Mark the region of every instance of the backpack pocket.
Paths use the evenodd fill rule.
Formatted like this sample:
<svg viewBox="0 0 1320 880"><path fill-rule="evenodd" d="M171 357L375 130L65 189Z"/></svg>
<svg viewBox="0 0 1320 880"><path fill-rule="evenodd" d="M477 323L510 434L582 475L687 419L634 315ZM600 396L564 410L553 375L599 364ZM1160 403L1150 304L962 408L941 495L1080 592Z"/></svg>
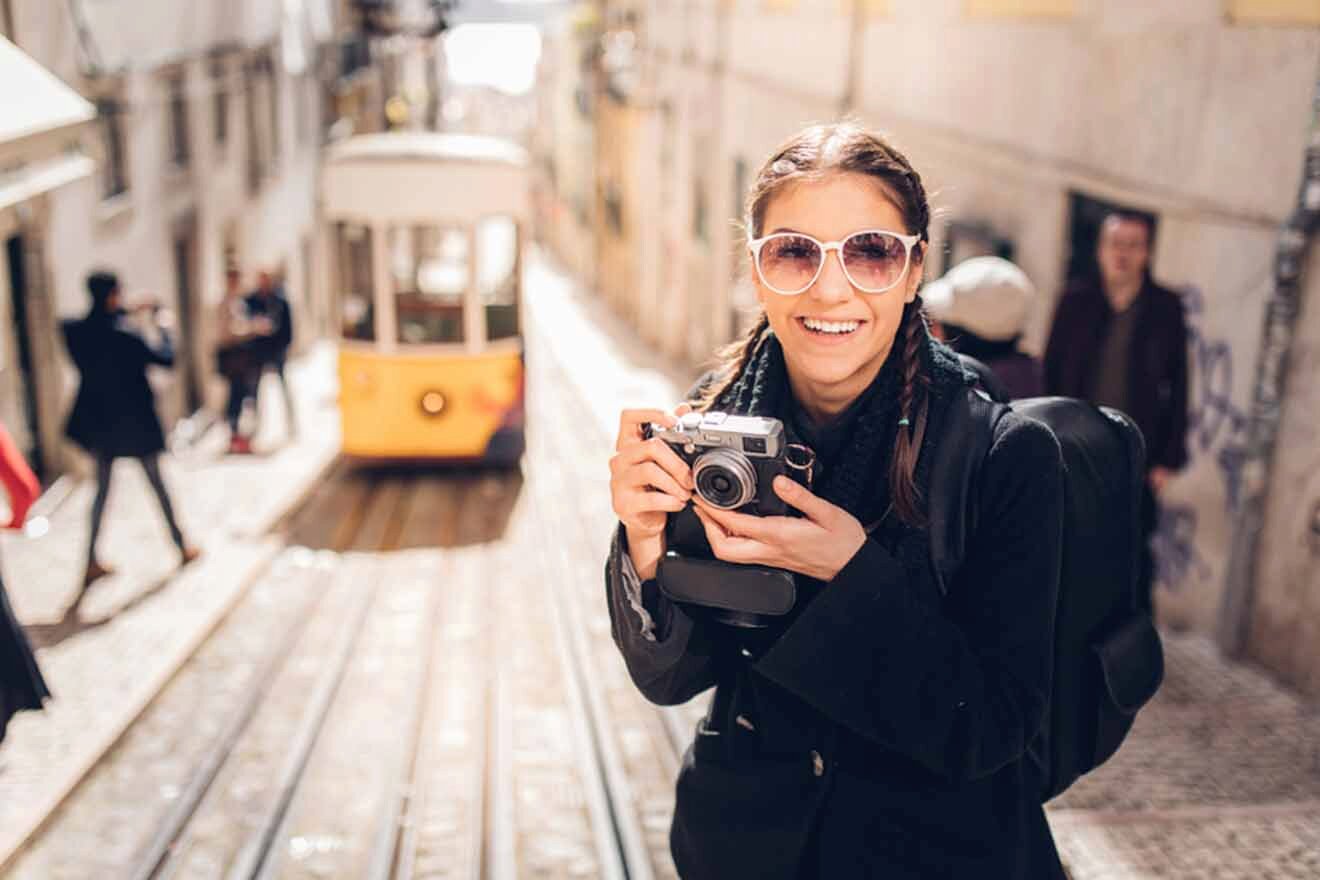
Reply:
<svg viewBox="0 0 1320 880"><path fill-rule="evenodd" d="M1138 613L1124 620L1120 625L1091 645L1095 657L1100 691L1097 695L1096 739L1089 770L1105 762L1116 752L1131 728L1138 710L1154 696L1164 678L1164 661L1162 647L1158 633L1149 615Z"/></svg>

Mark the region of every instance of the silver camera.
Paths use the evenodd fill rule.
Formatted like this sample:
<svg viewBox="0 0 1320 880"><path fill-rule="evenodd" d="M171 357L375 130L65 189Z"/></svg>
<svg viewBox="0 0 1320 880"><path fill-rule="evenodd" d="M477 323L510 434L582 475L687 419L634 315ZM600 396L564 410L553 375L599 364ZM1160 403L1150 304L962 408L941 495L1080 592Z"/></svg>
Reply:
<svg viewBox="0 0 1320 880"><path fill-rule="evenodd" d="M779 419L732 415L721 412L686 413L672 429L652 425L651 435L663 439L690 465L697 494L713 507L765 515L784 515L787 506L771 488L775 475L784 474L810 488L814 455L807 447L785 443L783 426Z"/></svg>

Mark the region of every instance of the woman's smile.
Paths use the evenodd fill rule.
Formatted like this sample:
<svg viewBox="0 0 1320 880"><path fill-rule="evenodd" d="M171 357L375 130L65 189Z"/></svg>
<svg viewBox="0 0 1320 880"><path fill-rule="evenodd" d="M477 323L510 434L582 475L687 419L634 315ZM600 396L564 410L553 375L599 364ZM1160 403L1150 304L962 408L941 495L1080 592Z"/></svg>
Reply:
<svg viewBox="0 0 1320 880"><path fill-rule="evenodd" d="M866 331L869 322L859 319L822 318L810 316L798 316L794 322L803 337L815 345L830 346L840 346L856 340Z"/></svg>

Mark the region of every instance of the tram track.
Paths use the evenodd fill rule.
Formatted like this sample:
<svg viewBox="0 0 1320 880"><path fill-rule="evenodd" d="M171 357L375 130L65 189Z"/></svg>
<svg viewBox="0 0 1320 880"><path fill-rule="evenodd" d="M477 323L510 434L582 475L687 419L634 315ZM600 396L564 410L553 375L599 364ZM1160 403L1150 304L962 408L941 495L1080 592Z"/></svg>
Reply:
<svg viewBox="0 0 1320 880"><path fill-rule="evenodd" d="M597 421L587 418L567 423L555 414L580 410L584 401L577 400L563 365L552 356L542 358L542 374L529 395L532 423L546 428L533 436L529 454L536 477L532 495L542 514L536 517L545 533L540 543L548 556L547 571L561 588L555 592L567 619L584 691L588 694L593 737L600 754L609 804L629 878L676 878L667 841L673 806L674 782L693 726L705 709L702 696L681 707L656 707L645 700L632 684L614 646L602 583L604 550L616 521L609 507L608 473L603 464L610 454L612 439L593 427ZM548 341L539 339L541 350L554 350ZM570 512L563 499L574 499Z"/></svg>
<svg viewBox="0 0 1320 880"><path fill-rule="evenodd" d="M599 565L612 520L599 467L606 445L555 416L580 404L547 363L534 387L526 480L519 472L335 469L283 525L288 541L321 549L286 549L274 569L301 573L254 586L250 596L278 605L279 613L241 603L197 657L245 635L245 650L219 651L244 665L236 696L189 716L206 676L181 674L180 687L163 691L149 711L173 720L177 736L189 739L186 761L129 785L136 764L159 759L160 745L126 753L102 769L120 781L112 797L122 805L149 802L149 785L175 791L165 804L119 822L129 852L101 853L96 867L51 837L16 876L125 876L134 878L445 877L479 880L543 877L667 880L676 876L668 851L668 827L685 721L646 702L631 684L611 640Z"/></svg>

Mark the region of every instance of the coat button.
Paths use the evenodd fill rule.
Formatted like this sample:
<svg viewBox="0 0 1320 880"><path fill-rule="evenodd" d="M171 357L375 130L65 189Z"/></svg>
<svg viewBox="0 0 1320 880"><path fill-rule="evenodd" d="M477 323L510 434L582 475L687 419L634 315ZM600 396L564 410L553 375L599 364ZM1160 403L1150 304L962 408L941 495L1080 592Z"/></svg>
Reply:
<svg viewBox="0 0 1320 880"><path fill-rule="evenodd" d="M812 763L812 768L814 776L819 777L823 776L825 771L825 763L821 754L817 751L813 750L811 753Z"/></svg>

